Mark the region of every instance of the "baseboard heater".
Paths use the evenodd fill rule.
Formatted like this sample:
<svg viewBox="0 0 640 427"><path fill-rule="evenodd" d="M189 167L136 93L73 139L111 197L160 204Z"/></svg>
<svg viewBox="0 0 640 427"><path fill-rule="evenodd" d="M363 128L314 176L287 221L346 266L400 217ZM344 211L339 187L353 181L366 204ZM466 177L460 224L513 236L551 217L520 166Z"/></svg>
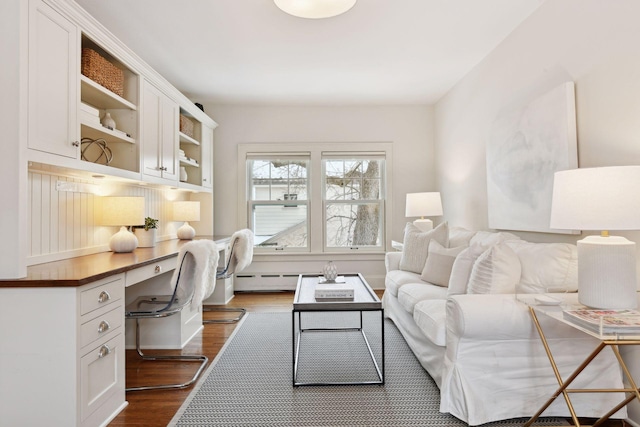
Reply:
<svg viewBox="0 0 640 427"><path fill-rule="evenodd" d="M240 273L235 275L234 282L234 289L240 291L273 290L295 290L299 274L285 273Z"/></svg>

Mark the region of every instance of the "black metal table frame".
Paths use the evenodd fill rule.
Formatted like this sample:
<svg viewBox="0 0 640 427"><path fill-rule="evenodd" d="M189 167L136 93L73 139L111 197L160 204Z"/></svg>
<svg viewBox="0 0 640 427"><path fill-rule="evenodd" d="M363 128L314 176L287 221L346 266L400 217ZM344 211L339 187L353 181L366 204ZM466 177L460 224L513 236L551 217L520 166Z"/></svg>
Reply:
<svg viewBox="0 0 640 427"><path fill-rule="evenodd" d="M302 328L302 322L301 313L306 312L332 312L332 310L325 310L321 309L315 310L292 310L292 351L293 359L292 376L293 386L314 386L337 385L384 385L385 355L384 320L384 310L381 308L377 309L340 310L339 311L360 312L359 320L360 319L359 327L345 328ZM298 362L299 356L300 344L303 332L335 332L338 331L360 331L367 347L379 379L378 381L344 382L301 382L297 381ZM380 311L381 337L381 366L379 366L368 340L363 327L363 311ZM298 316L298 328L296 328L296 312Z"/></svg>

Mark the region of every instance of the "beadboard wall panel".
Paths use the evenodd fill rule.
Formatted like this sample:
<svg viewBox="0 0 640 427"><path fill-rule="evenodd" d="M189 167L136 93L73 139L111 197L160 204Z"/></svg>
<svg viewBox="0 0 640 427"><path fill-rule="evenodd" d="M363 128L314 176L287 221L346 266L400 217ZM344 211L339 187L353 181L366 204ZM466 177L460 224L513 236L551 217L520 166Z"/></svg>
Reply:
<svg viewBox="0 0 640 427"><path fill-rule="evenodd" d="M96 182L79 178L59 175L38 171L30 171L28 175L29 207L28 211L30 227L29 231L28 266L51 261L100 252L107 250L110 237L117 231L117 227L100 226L97 222L100 206L100 196L139 196L145 198L145 215L159 219L158 240L175 238L177 228L183 224L171 221L172 210L170 202L176 200L189 200L188 193L176 190L152 188L145 186ZM57 187L59 182L73 184L77 184L79 191L60 191Z"/></svg>

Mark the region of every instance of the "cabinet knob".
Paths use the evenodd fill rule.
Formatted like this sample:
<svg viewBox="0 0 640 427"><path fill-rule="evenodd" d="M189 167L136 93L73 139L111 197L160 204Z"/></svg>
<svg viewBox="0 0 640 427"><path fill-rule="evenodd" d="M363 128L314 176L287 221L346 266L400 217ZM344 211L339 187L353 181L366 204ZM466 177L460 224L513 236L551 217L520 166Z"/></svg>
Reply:
<svg viewBox="0 0 640 427"><path fill-rule="evenodd" d="M102 358L110 354L111 353L111 349L106 345L104 345L100 348L99 353L99 358Z"/></svg>
<svg viewBox="0 0 640 427"><path fill-rule="evenodd" d="M98 331L99 333L103 333L109 330L110 328L110 324L106 321L101 321L98 327Z"/></svg>
<svg viewBox="0 0 640 427"><path fill-rule="evenodd" d="M156 274L157 273L160 273L162 271L162 267L160 265L156 265L154 270Z"/></svg>
<svg viewBox="0 0 640 427"><path fill-rule="evenodd" d="M107 291L103 291L99 294L98 301L99 303L103 303L110 300L110 295Z"/></svg>
<svg viewBox="0 0 640 427"><path fill-rule="evenodd" d="M74 141L70 144L75 147L79 147L80 146L80 142L76 141Z"/></svg>

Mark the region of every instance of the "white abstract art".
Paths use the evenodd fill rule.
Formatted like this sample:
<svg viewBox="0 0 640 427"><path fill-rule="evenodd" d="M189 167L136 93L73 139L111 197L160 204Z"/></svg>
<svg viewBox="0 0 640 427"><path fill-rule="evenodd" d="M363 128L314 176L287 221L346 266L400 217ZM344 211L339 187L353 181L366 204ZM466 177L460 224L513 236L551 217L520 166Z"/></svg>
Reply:
<svg viewBox="0 0 640 427"><path fill-rule="evenodd" d="M568 82L535 99L526 105L508 111L499 115L492 126L487 148L486 160L487 164L488 210L489 228L496 229L574 234L578 232L571 230L551 230L549 226L554 175L556 171L578 168L574 82Z"/></svg>

